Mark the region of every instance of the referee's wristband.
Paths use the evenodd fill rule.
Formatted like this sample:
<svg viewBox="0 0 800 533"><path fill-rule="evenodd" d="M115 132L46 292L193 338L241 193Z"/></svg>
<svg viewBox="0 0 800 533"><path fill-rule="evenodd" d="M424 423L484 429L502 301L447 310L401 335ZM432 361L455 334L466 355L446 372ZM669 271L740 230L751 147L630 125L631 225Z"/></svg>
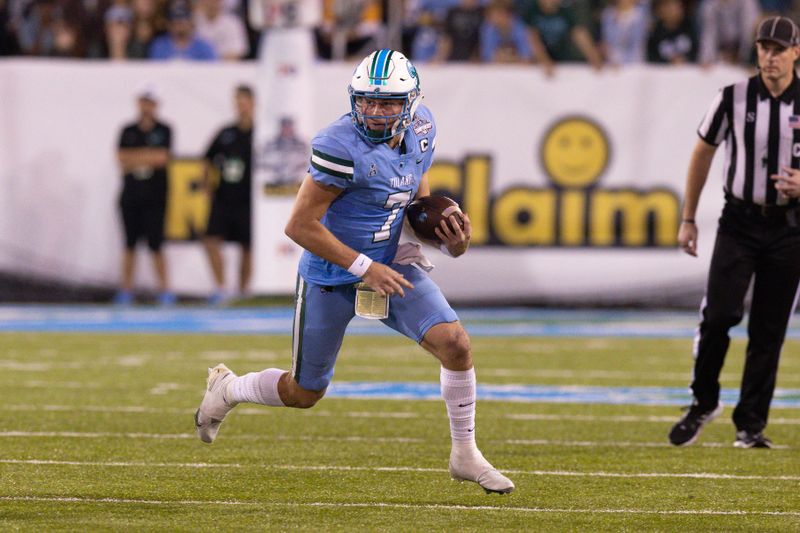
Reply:
<svg viewBox="0 0 800 533"><path fill-rule="evenodd" d="M684 219L683 218L682 223L692 224L694 225L696 224L695 219Z"/></svg>
<svg viewBox="0 0 800 533"><path fill-rule="evenodd" d="M348 272L357 277L362 278L372 263L372 259L367 256L363 254L359 254L357 257L347 270Z"/></svg>

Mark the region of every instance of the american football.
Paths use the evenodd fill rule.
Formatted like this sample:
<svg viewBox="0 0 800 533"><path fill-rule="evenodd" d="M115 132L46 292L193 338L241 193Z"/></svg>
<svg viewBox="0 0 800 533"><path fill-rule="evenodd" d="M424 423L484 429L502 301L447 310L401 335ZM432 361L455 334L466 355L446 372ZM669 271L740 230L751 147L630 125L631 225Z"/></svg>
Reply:
<svg viewBox="0 0 800 533"><path fill-rule="evenodd" d="M441 195L429 195L431 196L420 197L409 204L406 211L409 222L416 234L421 238L437 242L441 242L435 232L435 228L440 227L441 221L456 213L461 226L463 229L463 219L461 216L461 210L457 202L448 197Z"/></svg>

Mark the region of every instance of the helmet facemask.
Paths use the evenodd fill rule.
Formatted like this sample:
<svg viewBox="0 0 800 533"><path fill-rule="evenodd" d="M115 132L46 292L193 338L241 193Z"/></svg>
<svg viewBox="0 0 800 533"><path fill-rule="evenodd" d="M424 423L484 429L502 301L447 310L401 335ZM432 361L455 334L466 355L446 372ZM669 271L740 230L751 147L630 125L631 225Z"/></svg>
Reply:
<svg viewBox="0 0 800 533"><path fill-rule="evenodd" d="M404 132L410 125L422 97L419 87L419 80L415 68L401 53L384 49L371 54L357 66L348 90L351 102L351 116L354 127L363 138L374 143L384 142ZM367 111L389 105L389 101L398 101L403 104L397 113L377 114L366 114Z"/></svg>

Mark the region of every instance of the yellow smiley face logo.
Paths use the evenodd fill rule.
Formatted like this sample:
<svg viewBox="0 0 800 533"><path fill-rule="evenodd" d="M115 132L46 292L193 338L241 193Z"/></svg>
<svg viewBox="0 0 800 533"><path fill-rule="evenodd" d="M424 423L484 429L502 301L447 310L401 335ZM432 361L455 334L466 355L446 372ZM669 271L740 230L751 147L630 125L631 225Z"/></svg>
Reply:
<svg viewBox="0 0 800 533"><path fill-rule="evenodd" d="M555 184L564 188L584 188L594 183L607 166L609 158L609 146L607 136L597 124L583 117L569 117L556 123L546 134L541 149L541 155L545 170Z"/></svg>

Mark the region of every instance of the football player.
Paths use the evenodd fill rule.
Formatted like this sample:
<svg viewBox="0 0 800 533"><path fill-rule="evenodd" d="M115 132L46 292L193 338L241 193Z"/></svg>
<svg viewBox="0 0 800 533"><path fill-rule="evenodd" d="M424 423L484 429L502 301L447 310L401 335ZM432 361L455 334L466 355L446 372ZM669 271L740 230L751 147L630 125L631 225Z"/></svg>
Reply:
<svg viewBox="0 0 800 533"><path fill-rule="evenodd" d="M454 479L476 482L488 492L510 493L515 485L484 458L475 442L476 381L468 335L436 284L416 265L395 261L406 205L416 197L430 195L427 173L435 150L436 127L430 110L421 104L420 80L412 63L400 52L384 49L370 54L356 68L349 87L351 111L324 129L313 139L310 169L300 189L285 233L305 249L299 265L293 337L292 370L269 369L238 376L222 364L210 370L205 395L194 419L202 441L212 443L226 414L240 402L303 408L313 407L323 396L334 374L334 366L346 328L355 313L362 280L378 298L389 298L383 323L417 342L441 362L441 390L449 415L452 445L448 470ZM457 258L469 247L471 229L469 218L463 214L463 230L453 214L436 229L444 251Z"/></svg>

